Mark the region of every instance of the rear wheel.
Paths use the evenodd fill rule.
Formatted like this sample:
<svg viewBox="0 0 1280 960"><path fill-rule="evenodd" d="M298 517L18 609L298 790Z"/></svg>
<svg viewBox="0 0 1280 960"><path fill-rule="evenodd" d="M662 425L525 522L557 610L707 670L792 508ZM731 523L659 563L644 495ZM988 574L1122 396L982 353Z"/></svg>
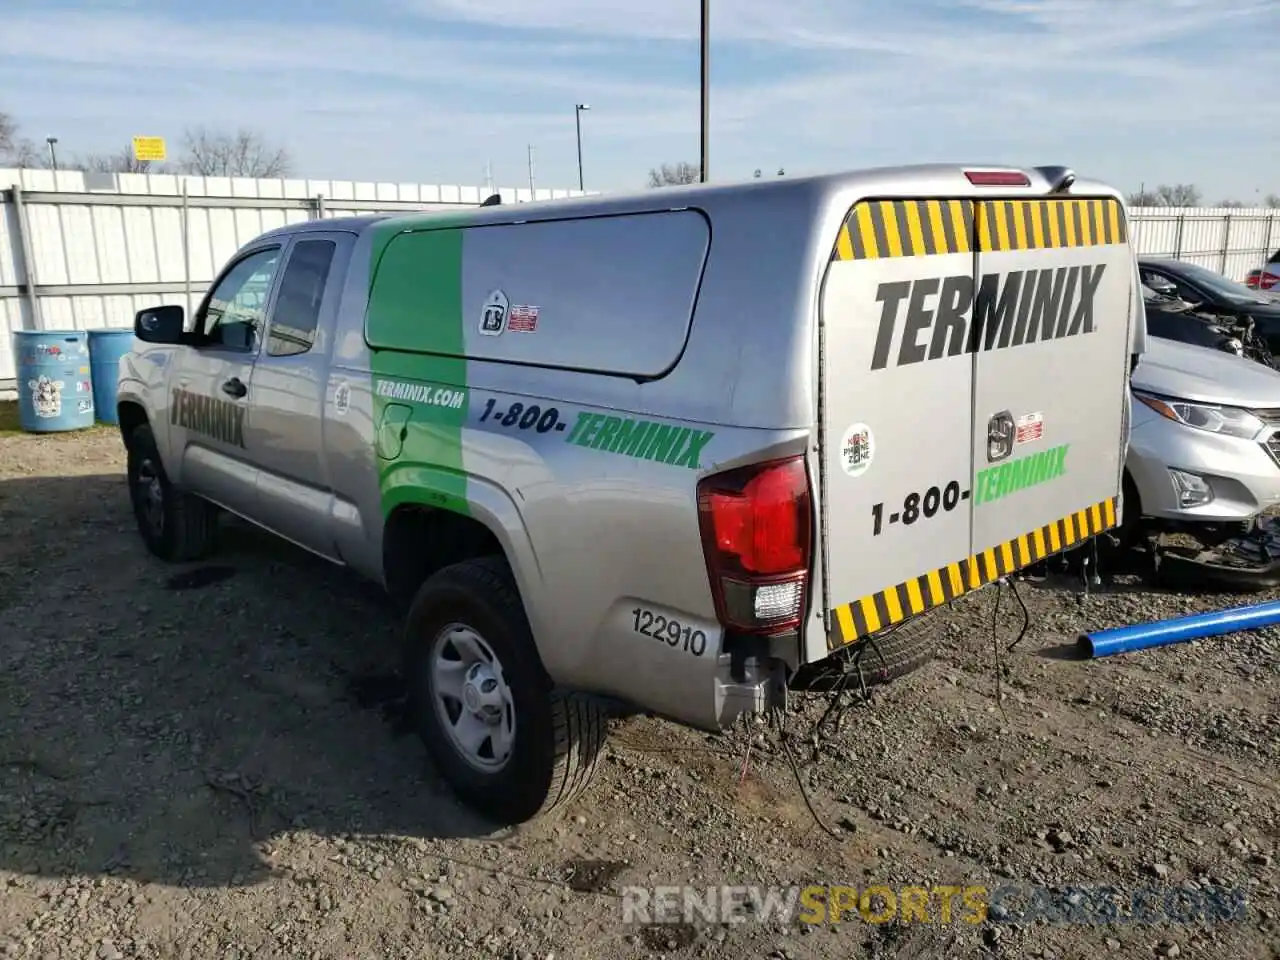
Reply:
<svg viewBox="0 0 1280 960"><path fill-rule="evenodd" d="M585 789L597 767L608 734L604 706L587 697L554 689L541 664L521 602L506 563L499 558L482 558L457 563L436 573L420 587L407 618L405 675L413 721L438 770L462 800L498 823L522 823L566 805Z"/></svg>
<svg viewBox="0 0 1280 960"><path fill-rule="evenodd" d="M206 501L175 488L170 482L164 469L150 426L145 424L133 429L127 445L127 476L131 500L140 535L151 552L168 562L183 562L202 558L212 550L216 534L217 508Z"/></svg>

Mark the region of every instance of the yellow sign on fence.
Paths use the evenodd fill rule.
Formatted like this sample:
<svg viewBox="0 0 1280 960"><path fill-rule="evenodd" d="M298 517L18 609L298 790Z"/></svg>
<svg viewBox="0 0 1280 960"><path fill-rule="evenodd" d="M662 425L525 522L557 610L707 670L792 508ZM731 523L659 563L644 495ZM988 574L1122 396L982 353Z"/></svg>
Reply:
<svg viewBox="0 0 1280 960"><path fill-rule="evenodd" d="M165 140L161 137L136 136L131 140L135 159L139 161L165 161L167 156Z"/></svg>

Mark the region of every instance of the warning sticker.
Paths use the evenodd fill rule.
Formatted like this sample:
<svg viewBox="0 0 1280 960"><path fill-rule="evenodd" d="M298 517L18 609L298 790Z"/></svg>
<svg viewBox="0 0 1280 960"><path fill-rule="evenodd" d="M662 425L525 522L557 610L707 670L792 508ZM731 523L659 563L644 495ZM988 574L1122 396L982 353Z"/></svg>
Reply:
<svg viewBox="0 0 1280 960"><path fill-rule="evenodd" d="M1019 445L1039 440L1043 437L1044 428L1043 415L1039 411L1021 416L1016 422L1015 443Z"/></svg>
<svg viewBox="0 0 1280 960"><path fill-rule="evenodd" d="M540 308L534 305L512 305L508 311L507 326L508 333L525 332L531 333L536 331L537 324Z"/></svg>

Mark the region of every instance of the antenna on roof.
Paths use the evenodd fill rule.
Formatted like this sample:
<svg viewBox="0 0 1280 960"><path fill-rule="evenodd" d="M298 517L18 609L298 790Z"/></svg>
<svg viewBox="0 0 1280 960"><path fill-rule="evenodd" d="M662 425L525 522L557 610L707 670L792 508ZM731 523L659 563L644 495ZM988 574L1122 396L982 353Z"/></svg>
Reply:
<svg viewBox="0 0 1280 960"><path fill-rule="evenodd" d="M482 207L492 206L501 204L501 197L499 193L493 193L479 205Z"/></svg>

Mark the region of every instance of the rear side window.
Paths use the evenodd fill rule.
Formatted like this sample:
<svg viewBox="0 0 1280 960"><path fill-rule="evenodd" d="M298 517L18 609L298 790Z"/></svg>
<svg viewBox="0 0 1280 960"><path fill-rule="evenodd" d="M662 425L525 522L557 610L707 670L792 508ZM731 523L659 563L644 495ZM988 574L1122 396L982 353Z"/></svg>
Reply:
<svg viewBox="0 0 1280 960"><path fill-rule="evenodd" d="M330 269L337 245L329 240L304 240L296 243L287 262L274 308L268 338L268 354L272 356L291 356L308 352L314 344L321 304Z"/></svg>
<svg viewBox="0 0 1280 960"><path fill-rule="evenodd" d="M645 378L662 375L677 361L687 338L710 238L707 220L696 211L662 212L596 218L402 233L391 239L380 259L370 295L367 336L370 347L458 355L479 360L506 361Z"/></svg>

